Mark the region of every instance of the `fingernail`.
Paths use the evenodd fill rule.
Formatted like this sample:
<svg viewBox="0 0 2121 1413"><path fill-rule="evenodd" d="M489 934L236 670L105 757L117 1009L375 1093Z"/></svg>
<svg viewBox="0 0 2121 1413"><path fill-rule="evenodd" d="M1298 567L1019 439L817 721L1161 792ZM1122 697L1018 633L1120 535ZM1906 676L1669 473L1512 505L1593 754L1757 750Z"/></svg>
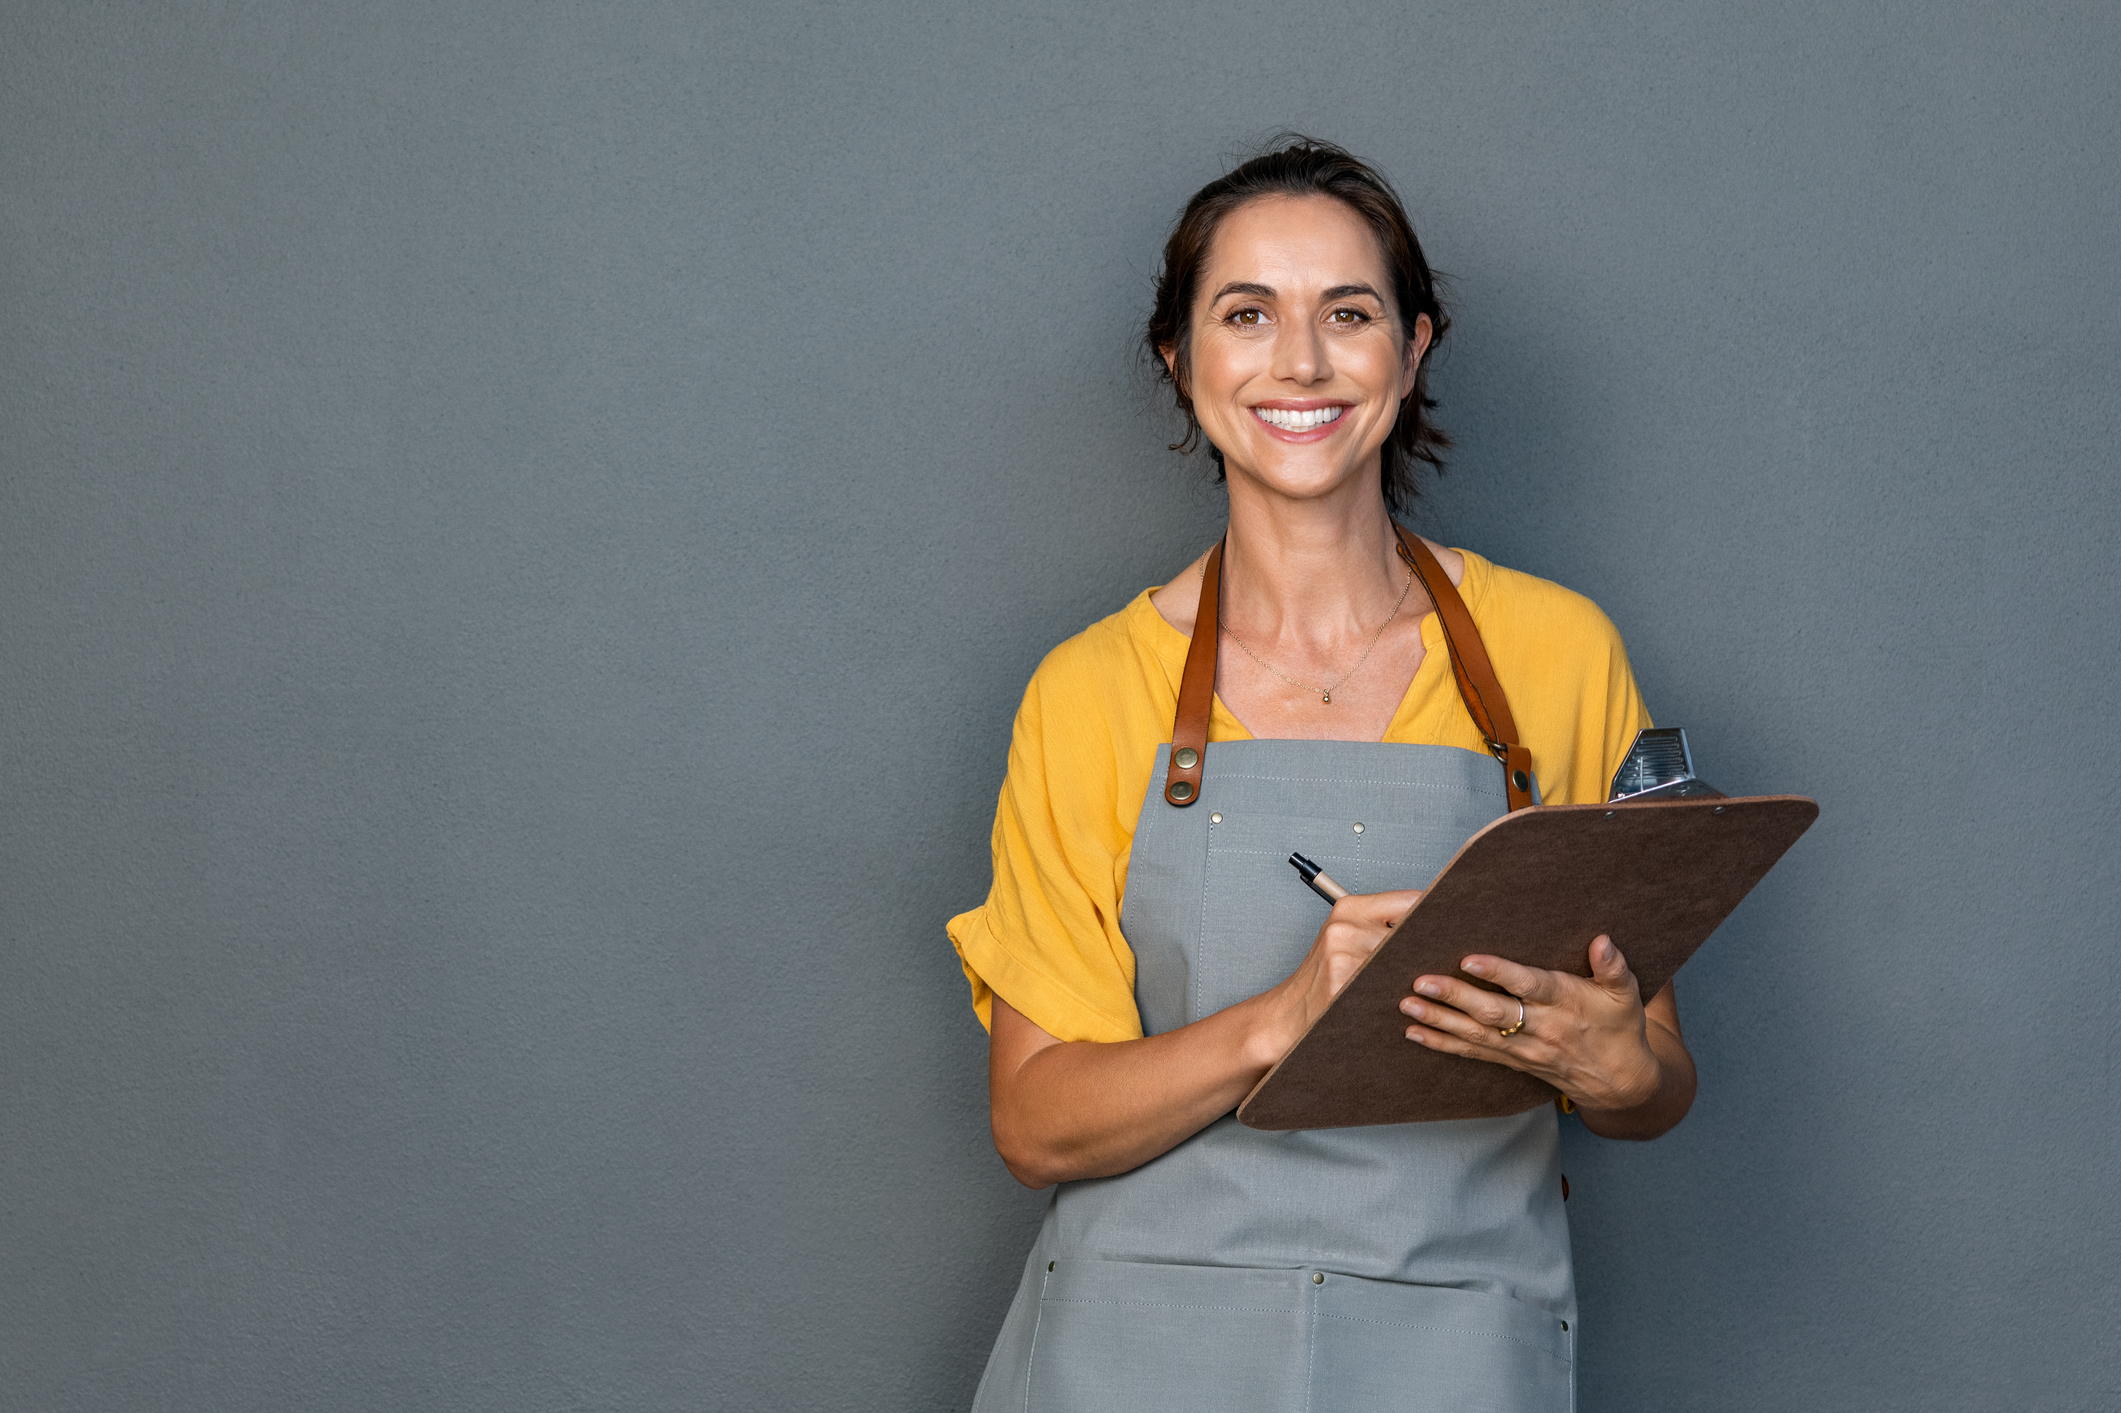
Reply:
<svg viewBox="0 0 2121 1413"><path fill-rule="evenodd" d="M1462 969L1476 976L1485 975L1488 969L1485 963L1476 959L1470 959L1462 963Z"/></svg>
<svg viewBox="0 0 2121 1413"><path fill-rule="evenodd" d="M1441 984L1431 981L1423 981L1416 986L1415 990L1420 994L1431 997L1439 997L1442 991Z"/></svg>
<svg viewBox="0 0 2121 1413"><path fill-rule="evenodd" d="M1410 1000L1402 1004L1401 1010L1407 1015L1418 1020L1425 1019L1425 1007L1416 1002Z"/></svg>
<svg viewBox="0 0 2121 1413"><path fill-rule="evenodd" d="M1413 1042L1425 1045L1425 1040L1419 1031L1413 1028L1409 1028L1407 1032L1407 1038Z"/></svg>

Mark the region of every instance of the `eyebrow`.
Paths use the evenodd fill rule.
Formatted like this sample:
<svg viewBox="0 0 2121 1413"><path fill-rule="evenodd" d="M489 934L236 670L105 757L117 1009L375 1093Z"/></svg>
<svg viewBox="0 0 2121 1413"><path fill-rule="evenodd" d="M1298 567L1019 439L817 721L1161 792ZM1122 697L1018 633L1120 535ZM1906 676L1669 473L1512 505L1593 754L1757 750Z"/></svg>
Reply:
<svg viewBox="0 0 2121 1413"><path fill-rule="evenodd" d="M1231 282L1216 291L1211 303L1233 294L1248 295L1265 298L1274 298L1277 292L1271 287L1263 284L1248 282ZM1323 291L1321 297L1327 300L1349 297L1355 295L1364 295L1383 303L1382 296L1369 284L1355 283L1334 286Z"/></svg>

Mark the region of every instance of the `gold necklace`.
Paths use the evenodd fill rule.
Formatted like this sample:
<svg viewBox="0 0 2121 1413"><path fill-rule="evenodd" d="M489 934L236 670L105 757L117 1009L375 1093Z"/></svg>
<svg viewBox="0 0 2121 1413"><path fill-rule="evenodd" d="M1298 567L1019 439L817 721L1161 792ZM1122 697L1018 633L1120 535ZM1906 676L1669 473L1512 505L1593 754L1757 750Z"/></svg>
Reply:
<svg viewBox="0 0 2121 1413"><path fill-rule="evenodd" d="M1376 632L1358 660L1349 670L1323 687L1302 682L1288 676L1259 656L1232 630L1226 626L1221 628L1253 661L1286 683L1304 690L1321 693L1322 704L1330 705L1332 689L1342 684L1364 665L1386 628L1397 618L1412 587L1414 575L1410 566L1406 584L1392 612Z"/></svg>

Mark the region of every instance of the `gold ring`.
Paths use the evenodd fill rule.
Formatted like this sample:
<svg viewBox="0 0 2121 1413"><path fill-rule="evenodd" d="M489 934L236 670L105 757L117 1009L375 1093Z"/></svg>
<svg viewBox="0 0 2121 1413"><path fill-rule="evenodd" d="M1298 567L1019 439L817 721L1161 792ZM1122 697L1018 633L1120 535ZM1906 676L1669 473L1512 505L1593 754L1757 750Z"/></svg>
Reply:
<svg viewBox="0 0 2121 1413"><path fill-rule="evenodd" d="M1520 1013L1515 1023L1507 1029L1498 1029L1498 1035L1504 1038L1512 1036L1522 1030L1525 1023L1525 1007L1522 999L1518 998Z"/></svg>

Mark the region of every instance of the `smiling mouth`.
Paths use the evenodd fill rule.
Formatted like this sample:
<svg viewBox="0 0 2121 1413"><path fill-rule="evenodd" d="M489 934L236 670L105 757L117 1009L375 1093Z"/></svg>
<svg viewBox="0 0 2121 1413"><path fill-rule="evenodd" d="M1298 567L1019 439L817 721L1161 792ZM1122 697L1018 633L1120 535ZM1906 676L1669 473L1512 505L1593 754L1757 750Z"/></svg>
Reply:
<svg viewBox="0 0 2121 1413"><path fill-rule="evenodd" d="M1257 406L1252 409L1255 416L1270 425L1289 431L1305 431L1312 430L1338 420L1347 409L1343 406L1333 406L1299 411Z"/></svg>

